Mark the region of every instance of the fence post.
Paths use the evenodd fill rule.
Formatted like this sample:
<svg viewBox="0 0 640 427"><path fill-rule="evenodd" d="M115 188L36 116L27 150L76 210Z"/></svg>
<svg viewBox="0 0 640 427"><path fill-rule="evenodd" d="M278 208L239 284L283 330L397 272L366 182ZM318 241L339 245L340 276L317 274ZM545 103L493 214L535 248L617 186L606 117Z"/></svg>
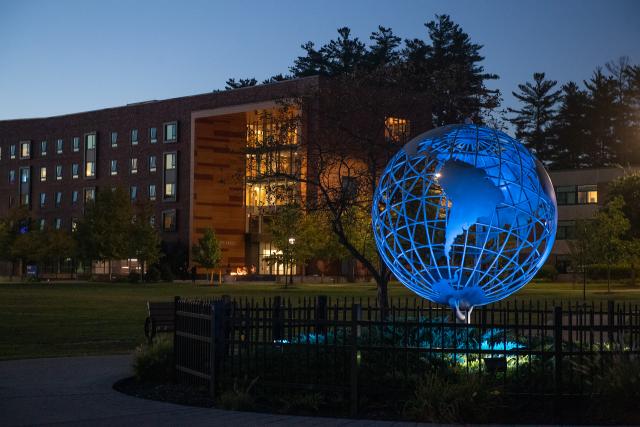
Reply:
<svg viewBox="0 0 640 427"><path fill-rule="evenodd" d="M554 379L556 392L559 393L562 381L562 361L563 357L562 350L563 320L562 313L562 307L557 305L554 309L554 329L555 371Z"/></svg>
<svg viewBox="0 0 640 427"><path fill-rule="evenodd" d="M327 330L326 323L328 313L327 310L327 302L328 300L326 295L321 295L316 297L316 334L325 335Z"/></svg>
<svg viewBox="0 0 640 427"><path fill-rule="evenodd" d="M272 338L274 341L282 339L283 333L283 314L281 297L277 296L273 298L272 313Z"/></svg>
<svg viewBox="0 0 640 427"><path fill-rule="evenodd" d="M176 366L178 365L178 358L177 335L179 323L178 320L178 307L180 299L180 296L174 296L174 320L173 343L173 369L172 376L173 382L177 382L177 370Z"/></svg>
<svg viewBox="0 0 640 427"><path fill-rule="evenodd" d="M358 339L360 335L360 324L362 311L360 304L352 304L351 335L351 356L350 379L350 415L356 418L358 411Z"/></svg>
<svg viewBox="0 0 640 427"><path fill-rule="evenodd" d="M209 366L210 376L209 389L211 398L215 400L216 394L216 390L218 385L219 379L220 366L222 361L224 345L224 326L225 304L223 300L216 300L211 305L211 319L210 362L210 368Z"/></svg>
<svg viewBox="0 0 640 427"><path fill-rule="evenodd" d="M608 344L612 347L614 339L615 317L615 304L613 300L607 300L607 307L608 311L607 316L607 328Z"/></svg>

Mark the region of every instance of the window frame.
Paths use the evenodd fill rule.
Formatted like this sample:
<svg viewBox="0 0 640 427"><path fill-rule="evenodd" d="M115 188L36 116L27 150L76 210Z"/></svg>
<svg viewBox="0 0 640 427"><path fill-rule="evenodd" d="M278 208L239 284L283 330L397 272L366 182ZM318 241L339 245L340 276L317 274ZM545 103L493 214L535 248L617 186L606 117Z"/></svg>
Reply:
<svg viewBox="0 0 640 427"><path fill-rule="evenodd" d="M171 122L167 122L163 123L163 143L177 143L178 141L178 121L169 121ZM175 137L172 139L167 139L167 127L169 126L175 126Z"/></svg>

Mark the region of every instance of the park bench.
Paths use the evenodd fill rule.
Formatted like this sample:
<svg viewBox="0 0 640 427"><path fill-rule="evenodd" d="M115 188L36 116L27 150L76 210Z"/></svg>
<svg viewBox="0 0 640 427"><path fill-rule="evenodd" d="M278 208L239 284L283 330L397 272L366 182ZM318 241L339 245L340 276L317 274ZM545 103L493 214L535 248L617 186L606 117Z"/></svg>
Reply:
<svg viewBox="0 0 640 427"><path fill-rule="evenodd" d="M150 344L158 332L173 332L175 328L175 302L155 302L147 301L148 316L145 321L145 335Z"/></svg>

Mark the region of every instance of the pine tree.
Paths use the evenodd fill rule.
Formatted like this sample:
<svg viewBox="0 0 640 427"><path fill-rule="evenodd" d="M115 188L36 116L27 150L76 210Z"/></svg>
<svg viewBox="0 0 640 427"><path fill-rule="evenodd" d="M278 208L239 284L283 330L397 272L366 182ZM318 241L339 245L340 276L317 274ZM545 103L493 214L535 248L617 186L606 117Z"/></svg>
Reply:
<svg viewBox="0 0 640 427"><path fill-rule="evenodd" d="M617 150L620 143L615 131L619 123L619 105L616 101L616 89L617 83L613 77L605 75L599 66L589 81L584 82L588 95L589 101L587 115L588 132L589 136L588 149L588 154L591 160L591 166L609 166L617 163Z"/></svg>
<svg viewBox="0 0 640 427"><path fill-rule="evenodd" d="M553 136L553 149L549 157L551 161L551 167L555 169L565 169L589 166L591 161L587 153L590 151L587 146L589 142L587 128L588 97L585 91L581 90L575 82L569 82L562 87L562 94L560 106L551 132Z"/></svg>
<svg viewBox="0 0 640 427"><path fill-rule="evenodd" d="M369 38L373 43L370 47L366 55L366 58L370 68L375 68L381 66L396 65L400 59L400 52L398 48L403 40L394 34L391 28L379 26L378 31L372 32Z"/></svg>
<svg viewBox="0 0 640 427"><path fill-rule="evenodd" d="M225 86L225 90L229 90L241 88L254 86L257 84L257 80L254 78L240 79L239 78L237 82L235 78L231 78L226 81Z"/></svg>
<svg viewBox="0 0 640 427"><path fill-rule="evenodd" d="M516 137L522 141L545 163L549 163L551 149L549 140L550 136L550 129L556 114L556 107L561 97L561 90L555 90L558 81L545 79L545 72L535 72L533 76L534 81L518 85L519 92L511 92L522 104L522 108L518 109L508 108L509 112L516 115L508 120L516 126Z"/></svg>

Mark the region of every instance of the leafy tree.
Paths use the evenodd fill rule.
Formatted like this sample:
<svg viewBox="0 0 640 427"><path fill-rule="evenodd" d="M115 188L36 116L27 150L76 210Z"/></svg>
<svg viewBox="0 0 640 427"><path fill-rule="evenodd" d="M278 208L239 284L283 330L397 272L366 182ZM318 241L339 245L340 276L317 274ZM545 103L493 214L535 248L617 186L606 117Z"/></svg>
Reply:
<svg viewBox="0 0 640 427"><path fill-rule="evenodd" d="M610 183L607 194L609 200L620 197L625 201L622 210L630 225L628 231L624 237L627 246L626 253L627 260L630 264L632 272L632 283L635 284L635 267L640 264L640 172L635 172L619 178Z"/></svg>
<svg viewBox="0 0 640 427"><path fill-rule="evenodd" d="M44 232L36 230L32 230L17 236L13 242L10 251L13 258L21 260L24 263L38 263L42 262L45 256Z"/></svg>
<svg viewBox="0 0 640 427"><path fill-rule="evenodd" d="M134 219L131 223L129 257L138 259L140 263L142 272L145 272L145 266L154 264L160 259L161 255L160 247L161 241L159 233L154 226L152 226L150 220L153 213L153 206L149 203L141 202L134 207L135 213Z"/></svg>
<svg viewBox="0 0 640 427"><path fill-rule="evenodd" d="M11 274L13 274L15 261L19 261L19 271L22 271L21 257L16 257L15 253L12 249L17 238L28 231L30 228L32 220L30 212L26 206L11 207L6 216L0 219L0 260L11 261Z"/></svg>
<svg viewBox="0 0 640 427"><path fill-rule="evenodd" d="M561 97L561 90L556 90L557 80L545 80L545 73L537 72L533 74L534 81L518 85L519 92L512 92L514 97L520 101L523 106L519 109L508 108L509 112L516 115L508 120L516 126L516 137L524 142L541 159L546 160L550 151L549 141L551 128L556 112L556 107Z"/></svg>
<svg viewBox="0 0 640 427"><path fill-rule="evenodd" d="M56 264L56 271L60 273L60 264L61 260L75 257L77 253L77 244L71 233L65 230L49 229L45 229L42 233L43 255L41 261Z"/></svg>
<svg viewBox="0 0 640 427"><path fill-rule="evenodd" d="M607 276L608 292L610 292L610 279L611 267L625 258L625 243L623 239L630 227L629 220L624 216L623 209L625 203L622 197L614 197L605 206L598 211L593 222L589 244L591 253L591 258L595 260L601 260L607 265Z"/></svg>
<svg viewBox="0 0 640 427"><path fill-rule="evenodd" d="M568 244L570 252L571 262L574 272L574 282L575 280L575 273L581 271L583 278L583 298L586 298L586 288L588 265L595 263L594 253L591 246L593 238L593 220L580 219L576 221L574 234L572 239L568 240Z"/></svg>
<svg viewBox="0 0 640 427"><path fill-rule="evenodd" d="M209 279L209 283L213 285L213 271L219 264L221 260L221 251L219 243L213 229L207 228L204 232L203 236L199 239L197 244L192 247L193 260L202 267L210 271Z"/></svg>
<svg viewBox="0 0 640 427"><path fill-rule="evenodd" d="M133 214L128 192L119 187L111 191L107 190L98 192L95 200L86 204L84 217L79 221L75 235L79 251L84 260L90 267L92 261L107 261L109 266L109 276L111 280L111 260L128 258L130 247L130 233Z"/></svg>

